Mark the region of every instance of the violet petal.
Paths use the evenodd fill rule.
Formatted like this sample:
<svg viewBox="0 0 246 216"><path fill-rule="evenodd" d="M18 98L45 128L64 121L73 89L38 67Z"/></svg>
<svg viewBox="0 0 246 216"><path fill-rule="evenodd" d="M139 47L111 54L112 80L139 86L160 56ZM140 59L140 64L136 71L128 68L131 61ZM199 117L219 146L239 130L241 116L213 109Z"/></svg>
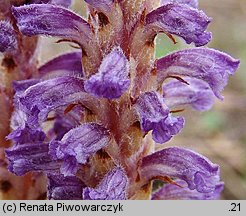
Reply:
<svg viewBox="0 0 246 216"><path fill-rule="evenodd" d="M167 106L162 102L162 99L160 95L156 92L147 92L145 93L140 95L138 99L136 104L136 108L141 118L141 124L142 130L146 132L150 131L154 127L153 124L157 124L168 116L169 112L169 110Z"/></svg>
<svg viewBox="0 0 246 216"><path fill-rule="evenodd" d="M71 166L71 157L76 159L77 163L81 164L85 164L88 158L99 150L107 145L110 139L109 134L107 130L101 126L95 123L87 123L71 130L65 134L61 141L52 141L50 144L50 153L54 159L65 159L70 158L68 162ZM66 163L66 161L63 162Z"/></svg>
<svg viewBox="0 0 246 216"><path fill-rule="evenodd" d="M213 91L216 97L223 99L221 93L224 88L228 83L229 75L233 75L239 66L240 61L235 59L228 55L222 52L213 49L207 48L192 48L172 53L162 58L157 61L157 80L160 85L166 77L171 76L187 76L204 80L206 82L207 82Z"/></svg>
<svg viewBox="0 0 246 216"><path fill-rule="evenodd" d="M177 178L186 181L188 185L189 189L193 190L195 189L199 192L204 193L208 193L214 191L216 186L220 179L219 172L219 166L211 162L203 156L197 153L187 149L176 147L171 147L152 154L143 158L141 167L140 171L141 178L147 180L151 180L159 176L168 176L172 178Z"/></svg>
<svg viewBox="0 0 246 216"><path fill-rule="evenodd" d="M67 40L74 41L79 43L83 41L86 43L88 38L91 33L91 30L89 25L83 18L68 10L62 7L52 5L48 4L34 4L30 5L16 7L12 7L12 12L15 18L16 18L17 24L20 30L23 34L28 36L41 35L55 36L60 37Z"/></svg>
<svg viewBox="0 0 246 216"><path fill-rule="evenodd" d="M54 123L53 130L56 135L56 140L61 140L64 135L70 130L75 127L79 126L80 122L78 118L78 120L71 117L70 119L70 116L71 112L63 116L57 116L55 121Z"/></svg>
<svg viewBox="0 0 246 216"><path fill-rule="evenodd" d="M161 121L160 123L155 125L152 133L153 139L155 142L160 144L165 143L170 140L173 136L178 134L182 129L184 126L185 121L183 117L173 117L170 113L166 119Z"/></svg>
<svg viewBox="0 0 246 216"><path fill-rule="evenodd" d="M98 1L94 0L85 0L85 2L86 2L93 7L98 10L104 12L110 12L111 9L114 2L114 0L96 0Z"/></svg>
<svg viewBox="0 0 246 216"><path fill-rule="evenodd" d="M27 119L26 112L25 114L22 110L16 109L13 113L11 117L10 128L11 126L12 131L6 138L6 139L14 141L14 143L19 144L31 143L42 142L46 137L45 133L43 132L41 128L37 128L29 127L26 123Z"/></svg>
<svg viewBox="0 0 246 216"><path fill-rule="evenodd" d="M153 30L155 35L155 32L163 32L176 35L181 37L189 44L193 42L197 46L202 46L208 43L211 39L211 33L206 31L207 27L211 20L210 18L206 16L203 12L184 4L177 4L168 4L161 7L153 11L146 16L146 27L147 31Z"/></svg>
<svg viewBox="0 0 246 216"><path fill-rule="evenodd" d="M72 177L65 177L62 175L47 174L48 180L48 199L53 200L82 200L82 193L83 189L85 186L83 182L81 180L74 176Z"/></svg>
<svg viewBox="0 0 246 216"><path fill-rule="evenodd" d="M194 8L198 8L198 0L162 0L161 3L162 5L172 3L186 4Z"/></svg>
<svg viewBox="0 0 246 216"><path fill-rule="evenodd" d="M33 143L28 143L26 144L16 145L8 149L6 149L6 156L10 163L8 169L13 173L17 175L23 175L28 172L31 171L37 171L54 172L54 170L58 170L60 168L60 164L58 162L52 161L52 160L48 153L48 148L49 150L48 144L40 143L31 144Z"/></svg>
<svg viewBox="0 0 246 216"><path fill-rule="evenodd" d="M61 140L64 135L69 131L74 128L80 125L81 123L82 116L84 115L85 109L83 106L79 105L75 105L69 112L66 112L66 108L62 108L55 111L55 119L54 123L53 128L49 130L49 133L50 137L54 137L51 139L60 140Z"/></svg>
<svg viewBox="0 0 246 216"><path fill-rule="evenodd" d="M6 138L9 140L11 140L18 144L23 144L28 142L30 143L43 142L46 137L45 133L40 129L38 129L30 128L30 127L26 125L24 128L20 127L12 131Z"/></svg>
<svg viewBox="0 0 246 216"><path fill-rule="evenodd" d="M210 109L213 105L215 101L215 97L209 85L205 81L194 78L185 77L184 80L189 83L189 85L185 83L181 82L177 80L173 80L163 85L163 95L165 104L167 104L169 108L170 107L174 107L182 105L191 105L193 109L200 111L205 111Z"/></svg>
<svg viewBox="0 0 246 216"><path fill-rule="evenodd" d="M10 22L6 21L0 21L0 52L12 52L16 50L18 45L17 46L17 41L15 33L13 28Z"/></svg>
<svg viewBox="0 0 246 216"><path fill-rule="evenodd" d="M42 76L48 79L60 76L64 76L69 75L79 77L77 76L83 77L82 58L82 53L80 52L72 52L70 53L66 53L54 58L43 65L39 68L39 71Z"/></svg>
<svg viewBox="0 0 246 216"><path fill-rule="evenodd" d="M107 174L106 175L98 186L98 187L94 189L88 187L83 189L83 198L86 200L125 200L126 198L126 189L128 182L128 181L127 177L122 168L118 167L111 171Z"/></svg>
<svg viewBox="0 0 246 216"><path fill-rule="evenodd" d="M112 50L103 60L99 68L98 73L92 76L86 81L85 86L85 90L90 93L98 97L102 97L110 99L115 99L120 97L128 89L130 85L130 81L128 77L129 69L129 64L127 59L120 47L117 47Z"/></svg>
<svg viewBox="0 0 246 216"><path fill-rule="evenodd" d="M31 0L30 3L33 4L49 4L60 5L64 7L69 7L71 5L72 1L73 0Z"/></svg>
<svg viewBox="0 0 246 216"><path fill-rule="evenodd" d="M38 79L26 79L28 80L13 81L13 88L15 92L21 92L25 91L25 90L33 85L37 84L40 80Z"/></svg>
<svg viewBox="0 0 246 216"><path fill-rule="evenodd" d="M220 182L215 185L215 190L207 193L201 193L196 190L190 190L187 185L188 184L184 181L179 180L175 182L175 183L179 185L179 186L172 184L167 184L160 189L155 193L153 194L152 199L153 200L214 200L219 199L221 193L224 187L224 183Z"/></svg>
<svg viewBox="0 0 246 216"><path fill-rule="evenodd" d="M136 105L136 109L139 116L142 130L146 132L153 130L152 135L153 133L153 140L158 143L164 143L171 139L175 135L180 132L184 125L184 119L181 117L174 117L170 115L168 107L164 104L163 100L160 95L156 92L147 92L142 94L137 101Z"/></svg>
<svg viewBox="0 0 246 216"><path fill-rule="evenodd" d="M78 164L76 158L75 158L71 156L67 157L65 157L65 158L62 165L61 166L60 171L65 177L68 176L75 176L77 172L79 167L78 168Z"/></svg>
<svg viewBox="0 0 246 216"><path fill-rule="evenodd" d="M19 100L23 110L27 113L29 118L33 117L35 123L37 120L42 121L46 119L49 112L61 106L65 106L79 101L81 98L86 97L84 91L83 84L83 80L78 78L68 77L60 77L41 82L27 89L23 94L19 95Z"/></svg>

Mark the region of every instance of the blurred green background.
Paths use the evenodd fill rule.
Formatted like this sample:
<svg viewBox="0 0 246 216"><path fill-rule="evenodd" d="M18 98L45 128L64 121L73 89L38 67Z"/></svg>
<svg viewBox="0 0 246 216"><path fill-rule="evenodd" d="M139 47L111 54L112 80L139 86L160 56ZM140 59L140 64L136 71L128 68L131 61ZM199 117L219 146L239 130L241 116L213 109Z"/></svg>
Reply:
<svg viewBox="0 0 246 216"><path fill-rule="evenodd" d="M221 173L222 179L225 183L225 189L221 199L246 199L246 105L246 45L246 0L200 0L200 8L209 16L213 18L212 24L211 22L209 29L213 34L213 39L208 46L225 52L241 60L241 65L235 76L231 77L229 84L223 93L226 99L222 102L218 100L216 104L209 112L200 113L193 111L187 111L183 114L186 118L186 125L182 133L175 137L167 146L185 146L203 154L221 166ZM41 46L42 53L41 56L41 63L61 52L67 51L73 49L67 44L55 44L55 39L42 39ZM162 35L157 38L156 56L160 57L174 50L178 50L189 46L185 45L181 39L178 44L174 45L166 36ZM76 0L73 5L74 11L85 14L85 8L81 0Z"/></svg>

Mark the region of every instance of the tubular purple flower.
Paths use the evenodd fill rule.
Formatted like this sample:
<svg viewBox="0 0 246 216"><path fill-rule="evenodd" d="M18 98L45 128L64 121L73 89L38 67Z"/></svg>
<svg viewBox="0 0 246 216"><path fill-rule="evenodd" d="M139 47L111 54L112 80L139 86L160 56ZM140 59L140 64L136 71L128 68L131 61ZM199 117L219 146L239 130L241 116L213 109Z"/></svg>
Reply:
<svg viewBox="0 0 246 216"><path fill-rule="evenodd" d="M60 163L53 161L51 157L49 156L48 151L49 147L48 144L41 143L29 144L31 143L27 143L25 144L17 145L12 147L12 148L6 150L6 155L10 163L8 168L12 172L17 175L23 175L31 171L36 171L53 172L59 169L60 165Z"/></svg>
<svg viewBox="0 0 246 216"><path fill-rule="evenodd" d="M79 127L72 129L62 137L61 141L52 141L50 144L50 153L54 159L64 159L64 166L61 171L65 176L75 174L77 170L76 168L78 164L86 164L88 158L99 150L108 145L110 138L108 131L100 125L93 123L87 123L89 124L84 124ZM72 172L69 171L71 168Z"/></svg>
<svg viewBox="0 0 246 216"><path fill-rule="evenodd" d="M155 125L152 133L153 139L156 143L161 143L159 144L165 143L170 140L173 136L178 134L182 129L184 126L185 121L183 117L173 117L170 113L163 122L162 120L160 123L160 124Z"/></svg>
<svg viewBox="0 0 246 216"><path fill-rule="evenodd" d="M66 106L72 103L77 102L82 99L86 97L86 93L84 91L84 87L83 80L76 78L70 77L60 77L41 82L27 89L24 93L19 96L19 100L22 108L28 115L37 119L34 122L44 121L46 119L49 112L57 108L62 106Z"/></svg>
<svg viewBox="0 0 246 216"><path fill-rule="evenodd" d="M224 187L224 183L220 183L216 184L215 189L214 191L206 193L201 193L195 190L191 190L187 187L187 183L184 181L179 180L175 182L177 185L172 184L168 184L164 186L155 193L153 195L152 200L212 200L219 199L221 193Z"/></svg>
<svg viewBox="0 0 246 216"><path fill-rule="evenodd" d="M39 72L43 79L44 78L50 78L48 79L54 78L60 76L64 76L68 75L72 76L81 77L81 78L84 76L83 71L82 62L81 64L82 57L82 53L80 52L73 52L69 53L63 54L47 62L39 68Z"/></svg>
<svg viewBox="0 0 246 216"><path fill-rule="evenodd" d="M163 33L173 34L181 37L189 44L193 42L197 46L202 46L208 43L211 39L211 33L206 31L208 25L212 20L206 16L203 12L184 4L167 4L153 11L146 16L146 21L145 23L147 31L152 31L152 34L155 34L159 32L165 32Z"/></svg>
<svg viewBox="0 0 246 216"><path fill-rule="evenodd" d="M141 95L140 96L136 104L136 109L138 113L140 118L141 126L142 130L146 132L153 130L152 134L153 136L153 140L158 143L164 143L171 139L172 137L180 132L184 125L184 119L181 117L174 117L169 113L169 109L164 103L160 95L156 92L148 92Z"/></svg>
<svg viewBox="0 0 246 216"><path fill-rule="evenodd" d="M157 61L157 79L158 83L162 83L164 79L170 76L187 76L192 77L203 80L209 84L215 95L215 96L222 100L221 92L228 83L229 76L234 74L237 69L239 65L239 60L235 60L230 56L222 52L213 49L205 48L194 48L192 49L188 49L172 53L162 58Z"/></svg>
<svg viewBox="0 0 246 216"><path fill-rule="evenodd" d="M129 63L126 57L120 47L116 47L104 58L96 74L91 76L85 83L85 90L90 93L98 97L102 97L110 99L115 99L120 97L128 89L130 85L130 81L128 77L129 69Z"/></svg>
<svg viewBox="0 0 246 216"><path fill-rule="evenodd" d="M163 103L160 95L156 92L149 92L140 96L138 100L136 105L136 109L138 112L141 118L141 122L142 130L146 132L152 129L153 127L153 123L159 123L159 122L167 117L169 113L169 110L167 106Z"/></svg>
<svg viewBox="0 0 246 216"><path fill-rule="evenodd" d="M187 105L191 105L193 109L200 111L205 111L210 109L213 105L215 101L215 97L213 93L213 92L208 84L202 80L197 79L195 78L185 77L184 79L188 84L185 83L177 80L173 80L163 85L163 93L164 103L168 105L167 106L171 108L175 108L177 106Z"/></svg>
<svg viewBox="0 0 246 216"><path fill-rule="evenodd" d="M87 187L83 189L83 198L86 200L124 200L127 198L126 193L126 189L128 182L127 177L124 171L121 167L117 167L108 173L103 179L96 189L91 188Z"/></svg>
<svg viewBox="0 0 246 216"><path fill-rule="evenodd" d="M74 176L72 177L64 177L63 175L55 174L49 174L47 175L48 179L48 198L52 200L81 200L82 198L82 193L83 189L85 186L83 182L81 180Z"/></svg>
<svg viewBox="0 0 246 216"><path fill-rule="evenodd" d="M209 193L215 190L216 185L219 181L219 169L218 165L214 164L204 157L190 150L182 148L174 147L170 147L154 153L150 155L143 158L140 170L140 174L142 178L147 180L153 179L160 176L163 177L168 176L173 178L177 178L183 180L187 182L189 189L193 190L195 189L201 193Z"/></svg>
<svg viewBox="0 0 246 216"><path fill-rule="evenodd" d="M60 37L67 40L76 42L82 45L86 44L90 38L91 30L89 25L83 18L68 10L62 7L52 5L48 4L34 4L30 5L17 7L13 7L12 10L14 17L16 18L19 29L22 33L28 36L41 35L46 35Z"/></svg>

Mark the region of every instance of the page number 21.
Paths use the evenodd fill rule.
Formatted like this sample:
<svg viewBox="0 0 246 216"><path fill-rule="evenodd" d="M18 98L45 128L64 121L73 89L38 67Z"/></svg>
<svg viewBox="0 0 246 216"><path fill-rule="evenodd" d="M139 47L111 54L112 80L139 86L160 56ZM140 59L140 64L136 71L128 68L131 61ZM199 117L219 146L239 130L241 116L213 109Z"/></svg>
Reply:
<svg viewBox="0 0 246 216"><path fill-rule="evenodd" d="M231 203L231 209L228 210L230 211L240 211L240 203Z"/></svg>

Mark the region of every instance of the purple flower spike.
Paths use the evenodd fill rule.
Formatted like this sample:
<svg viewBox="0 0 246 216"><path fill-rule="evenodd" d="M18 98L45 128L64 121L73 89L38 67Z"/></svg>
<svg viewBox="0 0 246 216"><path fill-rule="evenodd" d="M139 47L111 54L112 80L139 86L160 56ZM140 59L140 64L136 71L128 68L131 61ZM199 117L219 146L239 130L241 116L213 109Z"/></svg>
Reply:
<svg viewBox="0 0 246 216"><path fill-rule="evenodd" d="M155 178L159 176L168 176L174 178L178 178L187 182L189 189L193 190L195 189L201 193L209 193L215 190L216 186L219 181L219 166L211 162L206 158L199 154L187 149L175 147L171 147L152 154L143 158L141 169L141 175L143 179L149 180Z"/></svg>
<svg viewBox="0 0 246 216"><path fill-rule="evenodd" d="M57 78L44 81L39 83L29 88L22 94L18 98L20 102L22 108L28 115L28 117L33 117L35 122L39 121L43 121L46 119L49 112L61 106L65 106L78 101L81 99L86 97L83 86L83 80L77 78L69 77L61 77Z"/></svg>
<svg viewBox="0 0 246 216"><path fill-rule="evenodd" d="M39 68L39 72L43 77L48 78L53 78L59 76L64 76L69 75L79 77L77 76L83 77L82 58L82 53L80 52L73 52L69 53L63 54L49 61L43 65Z"/></svg>
<svg viewBox="0 0 246 216"><path fill-rule="evenodd" d="M87 187L88 188L83 189L83 198L86 200L125 200L126 198L126 189L128 182L127 177L122 168L118 167L108 173L101 182L96 189L91 188Z"/></svg>
<svg viewBox="0 0 246 216"><path fill-rule="evenodd" d="M106 146L109 142L110 138L109 134L107 130L101 126L95 123L88 123L80 126L71 130L65 134L61 141L52 141L50 144L50 153L54 159L63 159L64 163L61 171L64 175L68 175L76 173L77 163L81 164L85 164L90 156L94 154L99 150Z"/></svg>
<svg viewBox="0 0 246 216"><path fill-rule="evenodd" d="M89 24L82 18L74 13L62 7L52 5L48 4L33 4L25 6L17 7L13 7L12 10L13 14L17 21L17 24L20 30L23 34L28 36L41 35L57 36L67 40L74 41L82 44L85 43L90 35L91 31Z"/></svg>
<svg viewBox="0 0 246 216"><path fill-rule="evenodd" d="M34 4L49 4L60 5L64 7L69 7L71 5L72 1L70 0L31 0L31 2L29 3Z"/></svg>
<svg viewBox="0 0 246 216"><path fill-rule="evenodd" d="M203 48L195 48L191 49L187 49L182 51L175 52L158 60L157 63L157 79L158 83L162 83L164 79L170 76L187 76L196 78L201 79L205 81L209 84L215 95L215 96L222 100L223 98L220 93L228 83L229 75L233 75L239 66L239 61L234 59L230 56L222 52L217 51L213 49Z"/></svg>
<svg viewBox="0 0 246 216"><path fill-rule="evenodd" d="M185 83L181 82L177 80L173 80L163 85L163 95L165 104L167 104L169 108L170 107L174 107L182 105L191 105L193 109L200 111L205 111L210 109L213 105L215 101L215 97L212 90L211 89L208 84L202 80L197 79L195 78L191 78L185 77L184 80L189 83L189 85Z"/></svg>
<svg viewBox="0 0 246 216"><path fill-rule="evenodd" d="M152 135L153 133L153 140L158 143L164 143L171 139L173 136L180 132L184 125L184 119L181 117L173 117L169 114L169 110L168 108L164 103L160 95L156 92L148 92L143 94L142 94L137 101L136 105L136 109L140 117L141 127L143 131L147 132L151 130L153 130Z"/></svg>
<svg viewBox="0 0 246 216"><path fill-rule="evenodd" d="M198 46L206 45L211 40L211 34L207 29L211 19L203 12L198 9L198 0L125 0L83 0L87 5L88 18L83 18L67 8L71 4L71 0L4 0L0 4L0 51L4 52L1 64L4 74L0 88L0 106L3 112L0 113L0 140L3 145L7 144L4 139L9 132L9 125L12 131L7 137L12 143L12 147L6 150L6 157L9 161L9 171L17 175L23 175L28 172L40 172L48 176L48 198L56 200L70 199L99 200L151 199L153 181L160 180L171 183L166 185L153 195L152 199L217 199L223 188L223 184L220 179L218 166L199 154L189 150L176 147L164 149L159 145L167 142L182 131L185 119L174 114L188 105L197 111L205 111L211 108L216 98L223 99L221 93L227 83L230 76L234 74L239 65L239 61L224 53L208 48L192 48L170 54L158 60L155 56L156 35L163 32L176 44L175 37L181 37L186 43ZM65 42L72 43L78 52L65 53L52 59L39 68L38 61L38 40L41 35L60 38L56 43ZM37 190L24 179L25 189L17 199L24 197L31 198ZM12 175L9 181L14 184L15 180ZM41 184L43 190L43 182L39 181L34 186Z"/></svg>
<svg viewBox="0 0 246 216"><path fill-rule="evenodd" d="M59 169L60 165L58 162L52 160L48 153L48 144L40 143L31 144L33 143L28 143L26 144L16 145L13 147L6 150L6 155L10 163L9 166L9 170L19 176L31 171L43 171L47 172L51 171L52 172Z"/></svg>
<svg viewBox="0 0 246 216"><path fill-rule="evenodd" d="M5 21L0 21L0 52L12 52L16 50L17 48L17 41L14 30L12 26L9 22Z"/></svg>
<svg viewBox="0 0 246 216"><path fill-rule="evenodd" d="M130 85L130 81L128 77L129 69L129 63L126 57L120 47L117 47L112 50L103 60L100 66L97 74L91 76L89 80L85 84L85 90L90 93L98 97L101 97L109 99L116 99L120 97L128 89Z"/></svg>
<svg viewBox="0 0 246 216"><path fill-rule="evenodd" d="M82 193L83 189L85 186L83 182L81 180L74 176L70 177L65 177L62 175L56 175L50 174L46 177L48 177L48 199L53 200L81 200L82 198Z"/></svg>
<svg viewBox="0 0 246 216"><path fill-rule="evenodd" d="M211 39L211 33L206 32L207 27L211 20L211 19L206 16L203 12L184 4L167 4L153 11L146 16L146 26L147 30L152 29L153 33L158 32L162 32L177 35L181 37L189 44L193 42L197 46L202 46L208 43Z"/></svg>
<svg viewBox="0 0 246 216"><path fill-rule="evenodd" d="M179 185L179 186L172 184L167 184L162 188L155 193L152 197L152 200L215 200L220 198L220 194L224 188L224 184L220 182L216 184L215 189L214 191L206 193L201 193L195 190L190 190L187 185L188 184L184 181L179 180L175 183Z"/></svg>
<svg viewBox="0 0 246 216"><path fill-rule="evenodd" d="M85 2L86 2L93 7L98 10L104 12L110 12L111 9L114 2L114 0L85 0Z"/></svg>
<svg viewBox="0 0 246 216"><path fill-rule="evenodd" d="M162 0L161 3L162 5L172 3L186 4L194 8L198 8L198 0Z"/></svg>

